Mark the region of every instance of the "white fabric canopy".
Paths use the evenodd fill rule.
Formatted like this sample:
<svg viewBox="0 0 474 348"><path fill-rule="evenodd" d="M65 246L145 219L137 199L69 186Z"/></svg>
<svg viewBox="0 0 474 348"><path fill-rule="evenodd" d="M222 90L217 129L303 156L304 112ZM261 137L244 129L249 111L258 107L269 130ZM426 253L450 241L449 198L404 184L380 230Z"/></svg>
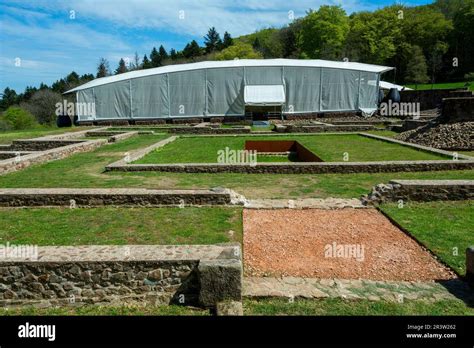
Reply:
<svg viewBox="0 0 474 348"><path fill-rule="evenodd" d="M248 67L304 67L321 68L342 69L377 73L381 73L394 69L391 67L353 62L330 61L326 60L294 59L235 59L237 60L217 61L206 61L194 63L171 65L156 68L140 70L136 70L125 73L96 79L68 91L64 94L120 81L161 74L165 74L177 72L202 69L225 68Z"/></svg>
<svg viewBox="0 0 474 348"><path fill-rule="evenodd" d="M286 100L284 86L282 85L249 85L245 86L244 93L244 100L246 105L280 105L284 104Z"/></svg>
<svg viewBox="0 0 474 348"><path fill-rule="evenodd" d="M411 90L413 89L403 86L399 85L384 81L380 81L379 84L380 88L384 89L388 89L395 88L400 91L404 89L405 90Z"/></svg>

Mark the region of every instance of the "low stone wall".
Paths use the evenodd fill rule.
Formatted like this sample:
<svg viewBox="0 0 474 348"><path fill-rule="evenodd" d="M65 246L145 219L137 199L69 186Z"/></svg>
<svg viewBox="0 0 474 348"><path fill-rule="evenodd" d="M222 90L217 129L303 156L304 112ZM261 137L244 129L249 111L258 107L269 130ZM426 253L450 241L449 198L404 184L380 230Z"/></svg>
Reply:
<svg viewBox="0 0 474 348"><path fill-rule="evenodd" d="M108 137L112 136L126 133L126 130L122 131L106 130L107 129L98 131L97 130L91 131L86 132L85 135L87 137Z"/></svg>
<svg viewBox="0 0 474 348"><path fill-rule="evenodd" d="M76 131L71 131L58 134L44 136L42 137L34 138L34 140L59 140L72 139L81 138L85 137L87 133L91 131L91 129L84 129L86 130ZM98 131L107 130L107 126L102 128L93 128L93 131Z"/></svg>
<svg viewBox="0 0 474 348"><path fill-rule="evenodd" d="M12 158L19 156L23 156L34 153L34 152L16 151L0 151L0 160L2 160Z"/></svg>
<svg viewBox="0 0 474 348"><path fill-rule="evenodd" d="M350 132L365 131L375 129L374 125L366 125L356 124L346 125L343 124L339 125L287 125L285 131L285 132L290 133L312 133L333 132Z"/></svg>
<svg viewBox="0 0 474 348"><path fill-rule="evenodd" d="M126 303L137 303L154 305L173 304L213 307L221 301L241 301L242 283L242 267L240 246L199 245L191 246L148 246L130 245L126 246L48 246L29 249L31 254L21 258L10 256L0 258L0 306L6 307L23 306L27 305L40 307L57 306L80 306L86 304L105 305L109 304L122 305Z"/></svg>
<svg viewBox="0 0 474 348"><path fill-rule="evenodd" d="M341 174L364 173L399 172L437 171L456 170L463 170L474 169L474 160L442 160L438 161L396 161L374 162L334 162L312 163L257 163L256 165L244 164L230 164L208 163L196 164L192 163L186 164L132 164L114 163L106 167L106 171L122 171L126 172L141 171L173 172L182 173L238 173L267 174L328 174L337 173Z"/></svg>
<svg viewBox="0 0 474 348"><path fill-rule="evenodd" d="M362 197L363 204L377 204L385 202L396 202L400 200L405 202L410 201L420 201L424 202L431 201L446 201L467 200L474 199L474 180L392 180L387 184L380 184L375 186L369 194Z"/></svg>
<svg viewBox="0 0 474 348"><path fill-rule="evenodd" d="M466 98L447 98L443 99L441 119L447 122L474 122L474 97Z"/></svg>
<svg viewBox="0 0 474 348"><path fill-rule="evenodd" d="M328 121L327 118L335 118L354 117L360 115L360 112L356 111L348 111L346 112L320 112L304 113L300 113L284 114L284 118L287 120L311 119L318 119L322 121Z"/></svg>
<svg viewBox="0 0 474 348"><path fill-rule="evenodd" d="M80 140L68 140L46 139L42 139L30 139L14 140L10 146L10 151L43 151L65 146L76 144L84 142Z"/></svg>
<svg viewBox="0 0 474 348"><path fill-rule="evenodd" d="M122 140L124 140L133 136L139 135L139 131L114 131L102 130L100 131L90 131L86 133L85 134L86 137L107 137L109 142L113 143Z"/></svg>
<svg viewBox="0 0 474 348"><path fill-rule="evenodd" d="M441 105L444 98L471 97L473 96L472 92L465 89L435 89L431 90L405 90L400 92L401 102L408 103L420 103L420 109L423 110L434 109Z"/></svg>
<svg viewBox="0 0 474 348"><path fill-rule="evenodd" d="M239 127L225 128L203 127L177 127L173 128L167 128L169 133L180 134L247 134L251 132L250 127Z"/></svg>
<svg viewBox="0 0 474 348"><path fill-rule="evenodd" d="M116 188L112 189L97 189L43 188L0 188L0 206L5 207L52 206L82 207L103 206L109 205L116 206L157 206L172 205L176 206L195 205L220 205L239 204L238 195L231 190L223 189L199 190L169 190L135 189Z"/></svg>
<svg viewBox="0 0 474 348"><path fill-rule="evenodd" d="M1 175L20 170L35 164L44 163L49 161L62 159L76 153L91 151L107 143L107 140L103 139L99 139L97 140L93 140L81 142L76 142L70 145L55 148L48 150L30 154L24 156L16 157L0 161L0 175Z"/></svg>
<svg viewBox="0 0 474 348"><path fill-rule="evenodd" d="M131 131L129 132L122 133L120 134L112 135L112 136L108 138L108 140L110 143L114 143L119 141L127 139L131 137L136 136L140 134L138 131Z"/></svg>

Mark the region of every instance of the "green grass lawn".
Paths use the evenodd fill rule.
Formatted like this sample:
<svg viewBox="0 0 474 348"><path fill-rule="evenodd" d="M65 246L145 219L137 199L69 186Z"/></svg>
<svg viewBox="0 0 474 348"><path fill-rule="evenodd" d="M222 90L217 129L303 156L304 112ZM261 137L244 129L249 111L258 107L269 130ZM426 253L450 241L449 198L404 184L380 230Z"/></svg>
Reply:
<svg viewBox="0 0 474 348"><path fill-rule="evenodd" d="M155 208L122 208L103 207L97 208L70 209L66 208L0 208L0 243L51 245L94 245L153 244L212 244L237 241L242 242L242 210L238 208L216 207L188 207L181 209L177 207ZM231 236L230 230L234 231Z"/></svg>
<svg viewBox="0 0 474 348"><path fill-rule="evenodd" d="M65 159L32 166L16 172L0 176L0 187L11 188L29 188L33 187L44 188L60 187L73 188L94 188L135 187L155 189L206 189L219 186L233 189L250 198L358 197L370 191L372 186L394 179L474 179L474 174L473 170L402 173L378 173L301 175L297 174L276 174L268 175L229 173L203 174L145 172L104 172L105 166L125 156L125 153L151 145L166 137L166 135L141 135L112 144L103 146L91 152L75 154Z"/></svg>
<svg viewBox="0 0 474 348"><path fill-rule="evenodd" d="M382 136L392 138L399 134L399 133L393 131L387 130L368 130L370 131L365 131L362 133L367 133Z"/></svg>
<svg viewBox="0 0 474 348"><path fill-rule="evenodd" d="M461 154L464 154L465 155L474 157L474 151L457 151Z"/></svg>
<svg viewBox="0 0 474 348"><path fill-rule="evenodd" d="M302 315L311 316L321 316L332 315L341 316L360 315L364 316L381 315L428 315L432 316L455 315L474 315L474 309L469 307L460 300L445 300L432 303L421 301L407 301L400 303L381 301L330 299L313 300L309 299L295 299L293 303L283 299L272 299L254 300L244 299L243 303L244 309L244 315L265 315L272 316L283 315L298 316ZM96 306L88 305L83 307L71 308L37 308L27 307L11 309L0 309L0 315L74 315L91 316L110 315L114 316L121 315L131 316L136 315L142 316L147 315L157 316L164 315L209 315L209 311L197 308L177 306Z"/></svg>
<svg viewBox="0 0 474 348"><path fill-rule="evenodd" d="M218 158L218 151L223 150L227 147L234 150L244 150L245 140L297 140L325 161L332 162L343 161L346 153L348 154L348 161L377 161L390 160L394 161L401 160L437 160L447 158L436 154L416 150L408 147L350 134L343 134L339 135L313 135L283 136L273 137L269 136L253 137L238 136L230 137L190 137L180 138L169 144L152 152L135 163L216 163Z"/></svg>
<svg viewBox="0 0 474 348"><path fill-rule="evenodd" d="M52 135L83 130L90 128L91 127L72 127L68 128L46 127L39 127L32 129L28 130L24 130L0 132L0 144L8 144L12 142L12 140L19 139L25 139L45 136L48 135Z"/></svg>
<svg viewBox="0 0 474 348"><path fill-rule="evenodd" d="M199 316L210 315L210 311L197 308L174 305L162 306L139 306L135 305L113 306L102 306L86 305L79 307L59 307L43 308L27 307L29 306L14 308L0 308L0 316L59 316L151 316L190 316L188 315Z"/></svg>
<svg viewBox="0 0 474 348"><path fill-rule="evenodd" d="M407 301L400 303L381 301L358 300L354 301L341 299L325 299L321 300L299 299L295 299L293 303L285 299L267 299L263 300L248 300L244 301L244 313L248 315L267 315L271 316L280 315L314 315L318 316L331 315L341 316L356 315L368 316L369 315L430 315L434 316L445 315L474 315L474 308L468 307L465 303L460 300L445 300L432 303L424 301Z"/></svg>
<svg viewBox="0 0 474 348"><path fill-rule="evenodd" d="M454 269L461 274L465 274L465 251L468 246L474 245L474 201L458 201L449 202L444 201L440 202L407 203L402 208L398 208L397 204L384 204L380 208L407 230L419 241L436 254Z"/></svg>
<svg viewBox="0 0 474 348"><path fill-rule="evenodd" d="M439 89L447 89L460 88L464 88L466 83L467 82L456 82L452 83L447 83L427 84L409 85L405 85L408 87L414 89L420 90ZM474 91L474 82L470 82L469 90Z"/></svg>

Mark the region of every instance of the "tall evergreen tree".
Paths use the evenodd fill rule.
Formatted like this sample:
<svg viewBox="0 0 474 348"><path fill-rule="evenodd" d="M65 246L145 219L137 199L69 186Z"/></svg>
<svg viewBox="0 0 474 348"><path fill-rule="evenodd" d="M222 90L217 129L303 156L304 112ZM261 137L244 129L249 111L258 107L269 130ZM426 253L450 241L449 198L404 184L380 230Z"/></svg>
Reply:
<svg viewBox="0 0 474 348"><path fill-rule="evenodd" d="M177 59L177 53L175 49L173 47L170 51L170 57L172 61L173 59L173 61Z"/></svg>
<svg viewBox="0 0 474 348"><path fill-rule="evenodd" d="M197 57L201 55L201 48L200 48L198 43L194 40L190 42L192 43L188 43L183 50L183 54L185 58L193 58Z"/></svg>
<svg viewBox="0 0 474 348"><path fill-rule="evenodd" d="M150 58L152 67L159 67L161 64L160 56L158 51L154 46L150 54Z"/></svg>
<svg viewBox="0 0 474 348"><path fill-rule="evenodd" d="M148 69L153 67L149 59L146 54L145 54L142 61L141 68L144 69Z"/></svg>
<svg viewBox="0 0 474 348"><path fill-rule="evenodd" d="M109 63L105 58L101 58L98 65L97 69L97 73L96 77L98 78L105 77L109 75L110 75L110 70Z"/></svg>
<svg viewBox="0 0 474 348"><path fill-rule="evenodd" d="M160 65L162 65L164 60L168 58L168 54L165 48L161 45L160 45L159 49Z"/></svg>
<svg viewBox="0 0 474 348"><path fill-rule="evenodd" d="M119 62L119 64L116 70L115 71L115 75L124 73L128 71L126 64L123 58L121 58Z"/></svg>
<svg viewBox="0 0 474 348"><path fill-rule="evenodd" d="M233 40L230 34L226 31L224 34L223 39L222 49L223 47L224 49L232 45L233 44Z"/></svg>
<svg viewBox="0 0 474 348"><path fill-rule="evenodd" d="M222 47L222 41L218 32L216 31L215 27L211 27L208 32L204 39L206 53L210 53L219 49Z"/></svg>

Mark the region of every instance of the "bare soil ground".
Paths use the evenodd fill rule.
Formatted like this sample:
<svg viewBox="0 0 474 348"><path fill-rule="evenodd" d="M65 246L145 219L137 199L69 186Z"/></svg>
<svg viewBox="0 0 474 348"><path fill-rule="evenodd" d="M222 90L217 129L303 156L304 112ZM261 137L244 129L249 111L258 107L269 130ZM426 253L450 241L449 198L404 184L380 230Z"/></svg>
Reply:
<svg viewBox="0 0 474 348"><path fill-rule="evenodd" d="M365 279L377 280L420 281L451 279L457 277L452 271L440 263L426 250L391 223L388 219L375 209L348 209L331 210L313 209L298 210L292 209L268 210L257 210L245 209L243 213L244 243L244 266L246 276L293 276L319 278Z"/></svg>

